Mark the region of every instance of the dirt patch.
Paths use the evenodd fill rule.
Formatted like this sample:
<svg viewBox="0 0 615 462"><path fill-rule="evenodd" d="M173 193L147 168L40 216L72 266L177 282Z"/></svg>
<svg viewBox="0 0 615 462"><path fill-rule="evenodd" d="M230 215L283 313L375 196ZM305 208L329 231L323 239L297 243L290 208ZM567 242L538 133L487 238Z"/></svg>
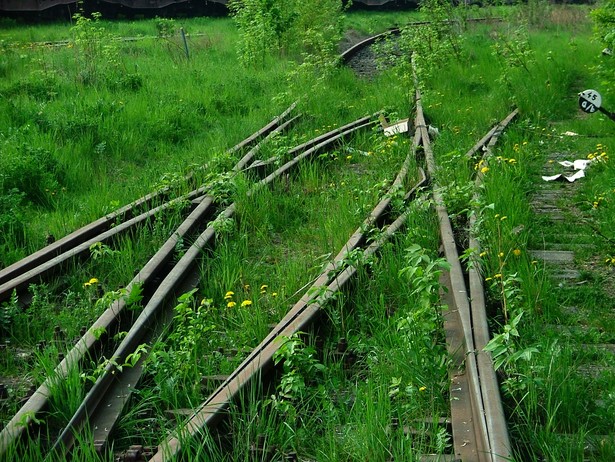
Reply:
<svg viewBox="0 0 615 462"><path fill-rule="evenodd" d="M359 43L369 37L369 36L365 34L355 30L348 30L338 45L338 51L341 53L345 51L351 47Z"/></svg>

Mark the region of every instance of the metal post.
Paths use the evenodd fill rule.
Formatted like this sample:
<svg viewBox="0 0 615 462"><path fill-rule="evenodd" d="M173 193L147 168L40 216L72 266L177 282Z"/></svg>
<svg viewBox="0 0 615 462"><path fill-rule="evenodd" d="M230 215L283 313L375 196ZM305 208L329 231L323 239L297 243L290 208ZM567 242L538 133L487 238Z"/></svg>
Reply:
<svg viewBox="0 0 615 462"><path fill-rule="evenodd" d="M602 107L599 107L598 110L609 117L611 120L615 121L615 113L611 112L607 110Z"/></svg>
<svg viewBox="0 0 615 462"><path fill-rule="evenodd" d="M183 28L184 27L180 28L180 32L183 40L185 53L186 54L186 58L189 60L190 58L188 45L185 32Z"/></svg>

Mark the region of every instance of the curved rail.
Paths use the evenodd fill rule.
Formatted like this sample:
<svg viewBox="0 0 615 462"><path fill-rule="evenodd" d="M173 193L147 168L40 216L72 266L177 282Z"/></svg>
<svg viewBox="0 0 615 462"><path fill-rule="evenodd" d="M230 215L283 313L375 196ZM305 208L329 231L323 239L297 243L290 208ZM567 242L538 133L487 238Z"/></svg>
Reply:
<svg viewBox="0 0 615 462"><path fill-rule="evenodd" d="M390 35L398 35L402 31L398 28L392 28L385 32L367 38L350 47L341 53L340 59L343 64L346 64L361 51L367 47L375 43L379 40L389 36Z"/></svg>

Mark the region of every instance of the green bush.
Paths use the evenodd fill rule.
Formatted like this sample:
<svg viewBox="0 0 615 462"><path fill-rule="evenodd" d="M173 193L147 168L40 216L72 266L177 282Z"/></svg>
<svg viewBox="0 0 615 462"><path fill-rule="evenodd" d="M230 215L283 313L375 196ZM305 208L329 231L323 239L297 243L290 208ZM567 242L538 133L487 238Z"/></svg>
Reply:
<svg viewBox="0 0 615 462"><path fill-rule="evenodd" d="M591 12L592 17L595 25L595 35L605 47L609 49L610 53L605 53L601 62L596 68L597 71L602 80L602 84L606 92L615 92L615 61L612 54L615 49L615 0L605 0L602 5Z"/></svg>
<svg viewBox="0 0 615 462"><path fill-rule="evenodd" d="M31 146L25 142L14 144L14 140L6 140L1 147L0 154L0 189L0 196L13 198L3 205L1 209L15 209L25 200L37 205L51 207L54 202L54 197L61 187L63 174L62 169L57 161L50 152L42 148Z"/></svg>

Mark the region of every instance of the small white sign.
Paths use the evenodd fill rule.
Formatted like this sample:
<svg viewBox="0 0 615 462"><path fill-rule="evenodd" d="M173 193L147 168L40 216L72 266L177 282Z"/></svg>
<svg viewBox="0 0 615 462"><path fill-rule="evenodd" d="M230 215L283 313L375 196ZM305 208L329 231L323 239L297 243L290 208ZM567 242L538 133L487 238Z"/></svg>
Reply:
<svg viewBox="0 0 615 462"><path fill-rule="evenodd" d="M579 106L584 112L589 113L593 113L597 111L601 106L601 95L597 91L592 89L589 89L579 93Z"/></svg>

